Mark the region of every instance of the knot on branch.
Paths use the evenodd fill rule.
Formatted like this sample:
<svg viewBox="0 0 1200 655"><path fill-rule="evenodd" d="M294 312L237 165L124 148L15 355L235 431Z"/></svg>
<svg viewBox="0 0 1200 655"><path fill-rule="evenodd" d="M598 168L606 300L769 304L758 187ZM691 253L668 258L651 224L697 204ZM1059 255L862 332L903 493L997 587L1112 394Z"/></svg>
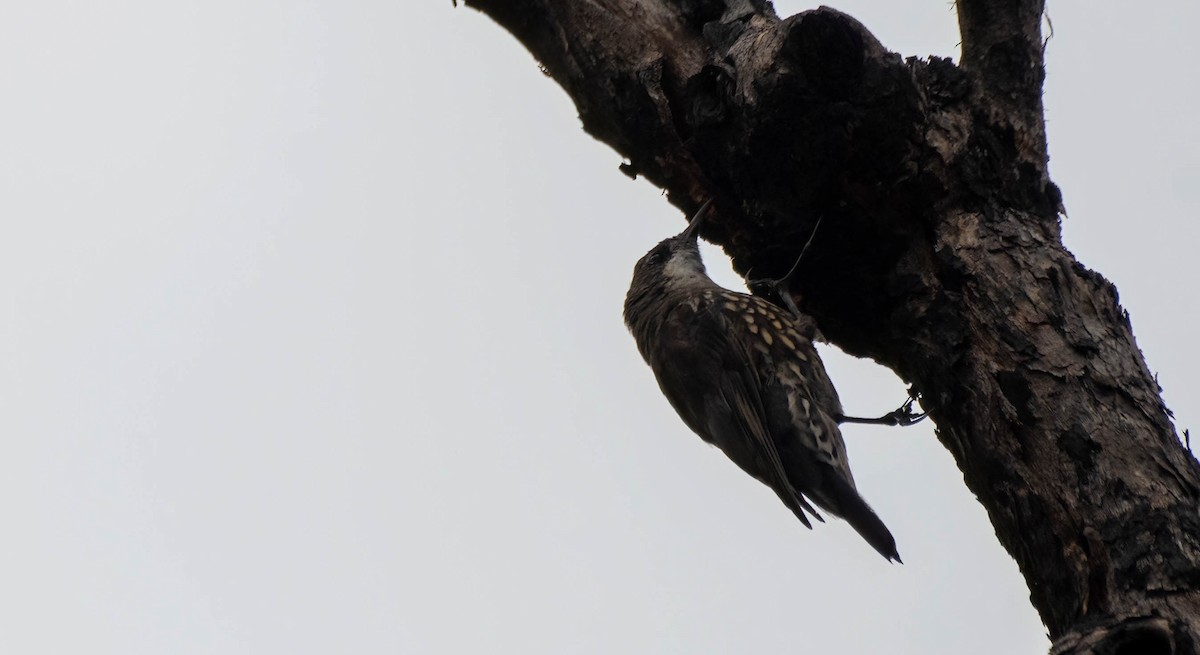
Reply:
<svg viewBox="0 0 1200 655"><path fill-rule="evenodd" d="M1123 619L1116 619L1081 630L1068 633L1057 640L1051 650L1051 655L1195 655L1195 647L1178 648L1170 624L1166 619L1155 617L1132 617Z"/></svg>
<svg viewBox="0 0 1200 655"><path fill-rule="evenodd" d="M688 127L699 128L720 125L726 121L735 107L733 98L736 82L732 74L722 66L709 64L703 67L700 72L688 80L686 93L687 101Z"/></svg>
<svg viewBox="0 0 1200 655"><path fill-rule="evenodd" d="M781 27L785 34L781 54L798 65L809 85L830 99L841 100L851 97L863 78L868 57L877 56L886 51L861 23L849 16L827 7L817 9L801 13L784 20Z"/></svg>

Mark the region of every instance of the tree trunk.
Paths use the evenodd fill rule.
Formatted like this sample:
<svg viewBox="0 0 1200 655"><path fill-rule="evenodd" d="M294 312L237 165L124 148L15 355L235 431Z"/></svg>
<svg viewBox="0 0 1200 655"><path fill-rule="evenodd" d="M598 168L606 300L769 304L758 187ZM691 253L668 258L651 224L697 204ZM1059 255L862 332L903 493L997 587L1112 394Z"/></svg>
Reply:
<svg viewBox="0 0 1200 655"><path fill-rule="evenodd" d="M726 248L739 272L758 279L786 273L819 218L822 224L790 289L802 309L816 319L825 337L852 355L872 358L914 385L972 491L985 506L1001 542L1018 563L1058 653L1200 653L1200 467L1180 443L1111 283L1079 264L1060 242L1061 195L1048 176L1042 100L1041 0L958 0L963 61L905 59L886 50L856 19L825 7L780 20L764 0L469 0L519 39L574 99L586 130L624 155L626 174L645 176L688 213L710 196L717 207L702 236Z"/></svg>

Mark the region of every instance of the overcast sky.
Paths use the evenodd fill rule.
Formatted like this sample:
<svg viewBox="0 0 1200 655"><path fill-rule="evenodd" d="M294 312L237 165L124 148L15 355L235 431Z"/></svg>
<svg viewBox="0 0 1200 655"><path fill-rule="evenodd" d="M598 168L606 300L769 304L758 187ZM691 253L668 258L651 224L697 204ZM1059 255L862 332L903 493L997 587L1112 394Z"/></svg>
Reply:
<svg viewBox="0 0 1200 655"><path fill-rule="evenodd" d="M221 653L1040 653L1049 646L1022 579L929 423L906 430L851 426L845 432L859 488L894 532L906 565L888 565L841 521L804 529L775 496L689 432L662 397L621 322L622 301L635 259L684 223L655 188L618 172L619 155L582 133L573 105L513 38L473 10L436 2L232 0L84 3L43 0L0 9L0 445L0 653ZM1052 2L1046 97L1052 176L1066 195L1066 245L1085 263L1114 281L1180 428L1200 426L1195 245L1200 235L1200 142L1197 125L1200 4ZM951 3L860 0L836 5L863 21L886 46L905 55L959 55ZM825 360L849 413L882 414L903 399L904 385L884 370L825 348ZM705 254L721 283L739 285L719 249ZM780 16L809 7L781 1Z"/></svg>

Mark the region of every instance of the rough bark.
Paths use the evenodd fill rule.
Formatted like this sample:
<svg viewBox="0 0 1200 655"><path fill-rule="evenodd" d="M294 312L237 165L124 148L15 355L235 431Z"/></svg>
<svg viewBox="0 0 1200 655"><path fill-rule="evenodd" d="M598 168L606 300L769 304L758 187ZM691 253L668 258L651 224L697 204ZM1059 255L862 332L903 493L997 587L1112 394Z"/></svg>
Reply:
<svg viewBox="0 0 1200 655"><path fill-rule="evenodd" d="M1200 466L1181 445L1111 283L1078 263L1060 242L1061 193L1049 179L1042 104L1041 0L958 0L963 61L905 59L886 50L856 19L825 7L780 20L764 0L470 0L523 43L574 99L585 129L627 158L622 168L667 190L672 202L689 212L712 196L718 209L702 236L726 248L739 272L761 279L786 273L819 217L822 224L791 290L829 340L853 355L873 358L914 386L972 490L987 509L999 539L1018 563L1058 653L1200 653Z"/></svg>

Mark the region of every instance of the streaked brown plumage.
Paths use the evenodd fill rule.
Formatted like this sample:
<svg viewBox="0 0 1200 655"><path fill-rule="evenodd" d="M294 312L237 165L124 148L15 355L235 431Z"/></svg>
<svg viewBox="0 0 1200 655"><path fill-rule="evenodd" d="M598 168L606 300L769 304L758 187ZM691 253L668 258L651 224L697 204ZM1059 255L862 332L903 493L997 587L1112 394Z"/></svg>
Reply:
<svg viewBox="0 0 1200 655"><path fill-rule="evenodd" d="M900 561L892 535L857 492L837 421L842 411L836 392L811 341L814 331L811 322L790 314L757 297L727 290L715 284L707 275L698 251L697 232L707 210L707 204L680 235L662 241L636 264L624 311L625 321L665 395L687 425L704 440L718 447L746 472L770 487L805 526L811 527L808 515L824 520L813 506L845 519L886 559Z"/></svg>

